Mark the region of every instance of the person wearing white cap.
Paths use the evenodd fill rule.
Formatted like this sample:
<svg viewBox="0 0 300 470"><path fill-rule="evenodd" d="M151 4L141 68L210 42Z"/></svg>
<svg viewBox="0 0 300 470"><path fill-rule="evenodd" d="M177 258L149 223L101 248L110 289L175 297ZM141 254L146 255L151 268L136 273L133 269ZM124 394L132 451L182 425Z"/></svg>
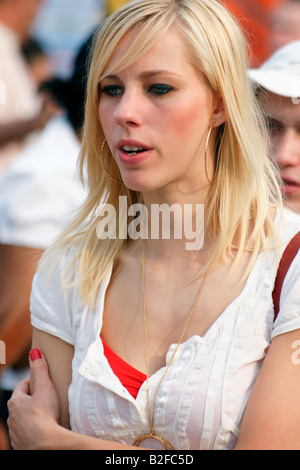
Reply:
<svg viewBox="0 0 300 470"><path fill-rule="evenodd" d="M271 152L275 157L279 167L282 181L282 188L286 205L291 209L300 213L300 40L296 40L284 46L274 53L267 61L262 64L260 68L248 70L248 74L251 79L259 88L258 97L266 114L270 136Z"/></svg>

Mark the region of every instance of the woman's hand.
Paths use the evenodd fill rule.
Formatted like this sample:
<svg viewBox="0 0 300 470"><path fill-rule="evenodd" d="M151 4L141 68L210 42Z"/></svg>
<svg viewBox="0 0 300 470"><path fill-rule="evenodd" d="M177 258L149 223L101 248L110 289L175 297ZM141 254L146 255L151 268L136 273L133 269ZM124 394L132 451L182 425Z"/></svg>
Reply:
<svg viewBox="0 0 300 470"><path fill-rule="evenodd" d="M11 398L8 403L9 416L8 421L9 433L13 450L46 449L50 444L51 432L59 426L60 408L58 396L54 386L50 379L46 360L37 349L30 351L30 379L21 382L16 388Z"/></svg>
<svg viewBox="0 0 300 470"><path fill-rule="evenodd" d="M8 403L9 417L8 422L10 438L13 449L18 450L138 450L143 450L136 447L88 436L83 434L79 434L68 429L60 424L61 418L59 396L49 376L48 364L45 359L37 349L33 349L30 354L31 359L30 364L31 374L31 378L20 383L16 388L11 398ZM54 339L59 351L61 343ZM71 357L71 350L68 350L66 356Z"/></svg>

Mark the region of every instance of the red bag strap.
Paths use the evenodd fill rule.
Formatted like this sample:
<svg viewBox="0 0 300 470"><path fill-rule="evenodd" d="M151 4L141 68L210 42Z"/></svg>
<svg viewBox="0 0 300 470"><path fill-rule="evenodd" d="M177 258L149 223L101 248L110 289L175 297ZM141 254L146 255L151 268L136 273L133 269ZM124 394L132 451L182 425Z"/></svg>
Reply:
<svg viewBox="0 0 300 470"><path fill-rule="evenodd" d="M274 289L272 294L273 298L274 310L275 313L274 317L274 321L275 321L279 312L280 299L281 291L284 280L289 268L297 253L300 248L300 232L298 232L292 239L287 246L284 252L280 261L274 286Z"/></svg>

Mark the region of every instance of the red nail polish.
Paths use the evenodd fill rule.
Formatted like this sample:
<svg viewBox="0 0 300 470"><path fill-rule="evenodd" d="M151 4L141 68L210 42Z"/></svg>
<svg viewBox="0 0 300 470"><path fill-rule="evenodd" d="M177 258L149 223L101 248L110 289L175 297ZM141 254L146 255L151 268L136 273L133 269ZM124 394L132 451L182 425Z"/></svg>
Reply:
<svg viewBox="0 0 300 470"><path fill-rule="evenodd" d="M39 350L37 349L32 349L29 354L31 362L32 361L34 361L38 359L42 359L42 356Z"/></svg>

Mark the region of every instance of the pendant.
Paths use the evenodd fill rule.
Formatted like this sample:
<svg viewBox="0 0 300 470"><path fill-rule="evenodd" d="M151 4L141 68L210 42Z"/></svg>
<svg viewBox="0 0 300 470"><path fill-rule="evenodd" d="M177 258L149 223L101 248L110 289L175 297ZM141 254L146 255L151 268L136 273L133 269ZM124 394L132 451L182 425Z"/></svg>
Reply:
<svg viewBox="0 0 300 470"><path fill-rule="evenodd" d="M171 443L166 439L165 438L154 433L150 433L152 434L146 434L141 436L134 441L133 445L137 447L139 447L141 442L147 439L153 439L159 441L163 446L166 450L175 450Z"/></svg>

